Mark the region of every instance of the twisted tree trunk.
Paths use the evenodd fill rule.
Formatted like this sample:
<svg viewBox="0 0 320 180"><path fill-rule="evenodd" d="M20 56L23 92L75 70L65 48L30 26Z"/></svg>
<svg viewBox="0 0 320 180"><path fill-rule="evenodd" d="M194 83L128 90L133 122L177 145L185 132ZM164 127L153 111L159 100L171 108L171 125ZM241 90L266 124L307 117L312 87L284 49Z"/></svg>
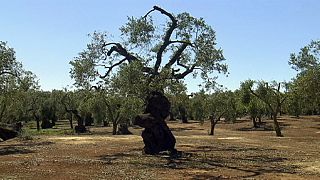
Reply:
<svg viewBox="0 0 320 180"><path fill-rule="evenodd" d="M134 124L138 125L146 129L142 132L142 137L145 145L144 149L144 153L149 154L157 154L162 151L169 151L173 154L177 153L175 146L176 140L174 136L171 132L164 119L169 116L170 103L166 97L162 93L156 92L152 92L150 97L148 98L145 113L137 116L135 119Z"/></svg>

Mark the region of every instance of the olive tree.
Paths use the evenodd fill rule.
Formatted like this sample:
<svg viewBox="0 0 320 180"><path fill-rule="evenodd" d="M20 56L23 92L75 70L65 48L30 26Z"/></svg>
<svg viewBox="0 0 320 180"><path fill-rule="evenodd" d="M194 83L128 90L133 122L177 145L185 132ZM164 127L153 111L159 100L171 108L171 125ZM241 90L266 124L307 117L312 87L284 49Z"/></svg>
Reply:
<svg viewBox="0 0 320 180"><path fill-rule="evenodd" d="M299 103L304 110L304 113L311 114L317 113L318 115L320 112L320 96L319 92L320 84L320 41L318 40L316 41L311 41L311 43L305 46L300 50L298 54L292 53L290 57L289 64L292 65L292 68L298 71L298 76L294 79L293 84L290 89L292 93L294 99L292 99L295 104Z"/></svg>
<svg viewBox="0 0 320 180"><path fill-rule="evenodd" d="M94 32L91 36L92 40L82 52L69 63L73 66L70 73L75 82L76 87L88 89L95 86L95 89L104 89L104 92L113 94L119 96L120 98L137 97L144 99L153 91L163 91L174 81L182 81L187 75L193 74L195 78L198 74L204 81L205 85L209 86L214 84L215 75L212 78L212 73L216 72L223 73L227 73L227 66L223 63L224 59L221 48L216 48L216 37L215 32L211 26L207 24L203 18L196 18L187 13L182 13L175 15L157 6L155 6L142 17L129 17L127 23L120 28L121 35L120 37L121 41L113 40L106 32ZM116 108L109 108L115 114L120 111L120 106L115 106ZM155 18L152 14L161 16L165 18Z"/></svg>
<svg viewBox="0 0 320 180"><path fill-rule="evenodd" d="M31 71L27 71L23 69L22 65L16 58L14 49L9 47L5 42L0 41L0 122L11 123L13 122L26 120L28 112L28 98L30 91L38 90L39 88L38 82L36 77Z"/></svg>
<svg viewBox="0 0 320 180"><path fill-rule="evenodd" d="M209 135L214 135L214 130L217 123L223 118L227 121L233 120L231 121L234 122L236 118L237 114L237 111L234 92L226 90L217 89L216 92L215 92L211 94L205 99L206 105L207 116L209 117L210 123L210 130Z"/></svg>
<svg viewBox="0 0 320 180"><path fill-rule="evenodd" d="M39 88L38 83L35 76L32 72L24 70L22 65L16 58L14 49L8 46L6 42L0 41L0 126L15 123L20 125L14 130L21 130L21 124L17 122L26 121L29 119L28 103L29 91L33 90L37 90ZM15 137L18 133L16 131L0 127L0 138L4 140Z"/></svg>
<svg viewBox="0 0 320 180"><path fill-rule="evenodd" d="M281 108L283 104L287 97L285 93L280 90L285 86L285 83L278 83L274 81L269 83L268 82L260 81L256 82L251 80L249 80L245 82L246 86L251 93L256 97L260 99L268 108L272 115L273 122L274 126L274 129L276 133L276 136L280 137L283 136L281 132L280 126L278 120L278 115L281 111ZM255 89L254 88L255 83L257 85Z"/></svg>
<svg viewBox="0 0 320 180"><path fill-rule="evenodd" d="M251 81L241 82L240 92L241 91L240 96L241 94L241 101L244 106L246 110L246 112L250 117L252 121L253 125L254 128L258 128L262 123L262 116L266 113L265 110L266 108L264 102L263 102L257 97L253 95L250 91Z"/></svg>

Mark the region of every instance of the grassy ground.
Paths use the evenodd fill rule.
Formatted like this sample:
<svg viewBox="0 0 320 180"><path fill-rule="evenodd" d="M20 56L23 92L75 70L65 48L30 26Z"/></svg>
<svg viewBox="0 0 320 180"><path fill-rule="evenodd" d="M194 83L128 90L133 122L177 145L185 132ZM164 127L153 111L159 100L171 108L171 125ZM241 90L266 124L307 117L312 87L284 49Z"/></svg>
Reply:
<svg viewBox="0 0 320 180"><path fill-rule="evenodd" d="M187 124L182 124L178 122L169 122L169 126L172 130L177 140L176 148L183 153L181 158L172 159L165 153L155 156L143 155L141 150L144 146L140 134L143 129L136 127L130 129L134 135L124 136L111 136L112 128L94 127L90 128L91 133L83 135L72 135L72 131L68 129L67 122L59 122L55 129L37 132L32 124L25 133L32 138L14 139L0 143L0 179L320 179L320 158L319 154L320 144L320 117L311 116L298 119L283 116L280 120L284 137L278 138L273 131L262 129L253 129L249 120L242 119L233 124L222 123L218 124L214 136L208 136L209 126L208 122L202 125L196 122L191 122ZM272 121L266 121L266 127L272 126Z"/></svg>

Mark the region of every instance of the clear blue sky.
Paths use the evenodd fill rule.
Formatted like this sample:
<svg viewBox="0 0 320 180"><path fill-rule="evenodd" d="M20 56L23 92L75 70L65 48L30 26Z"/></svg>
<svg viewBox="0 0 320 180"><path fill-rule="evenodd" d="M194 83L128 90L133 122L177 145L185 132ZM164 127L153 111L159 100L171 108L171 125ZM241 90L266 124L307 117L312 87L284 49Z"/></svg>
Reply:
<svg viewBox="0 0 320 180"><path fill-rule="evenodd" d="M160 1L150 0L118 0L114 1L104 0L3 0L0 5L1 9L0 22L0 40L8 42L16 51L18 60L22 61L26 69L30 70L36 74L40 80L41 87L45 90L60 89L73 83L69 75L70 66L69 61L85 48L90 39L86 35L96 31L106 31L116 36L120 35L118 28L126 22L127 16L142 16L151 9L153 5L158 5L171 12L175 13L188 12L196 17L203 17L216 31L218 46L222 48L229 67L230 77L220 76L218 82L232 90L239 87L240 82L248 79L288 81L295 76L296 72L289 67L288 62L290 53L299 51L299 49L313 40L319 39L320 27L320 0L187 0L164 0ZM188 77L187 82L191 91L197 91L196 81L191 81Z"/></svg>

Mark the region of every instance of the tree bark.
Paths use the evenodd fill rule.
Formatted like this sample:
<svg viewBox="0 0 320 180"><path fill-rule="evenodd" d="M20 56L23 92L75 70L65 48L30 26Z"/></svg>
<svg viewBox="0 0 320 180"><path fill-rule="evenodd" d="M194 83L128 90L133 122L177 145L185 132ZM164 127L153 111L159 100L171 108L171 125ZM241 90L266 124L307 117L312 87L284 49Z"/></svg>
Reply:
<svg viewBox="0 0 320 180"><path fill-rule="evenodd" d="M211 122L211 127L209 135L213 135L212 136L214 135L214 131L216 123L215 124L214 119L212 119Z"/></svg>
<svg viewBox="0 0 320 180"><path fill-rule="evenodd" d="M179 107L179 112L181 117L182 123L188 123L187 115L185 107L181 107L183 106Z"/></svg>
<svg viewBox="0 0 320 180"><path fill-rule="evenodd" d="M169 115L171 105L169 101L162 93L158 92L152 92L148 98L145 113L137 116L134 121L133 124L141 126L146 129L142 133L142 137L145 145L144 149L144 153L149 154L157 154L163 151L169 151L173 155L177 153L177 151L175 148L176 139L167 125L165 120Z"/></svg>
<svg viewBox="0 0 320 180"><path fill-rule="evenodd" d="M40 131L40 117L37 115L36 114L34 111L33 115L36 121L37 129L37 131Z"/></svg>
<svg viewBox="0 0 320 180"><path fill-rule="evenodd" d="M211 126L209 135L213 135L212 136L214 135L214 131L215 127L218 122L218 120L219 122L222 116L221 114L217 119L214 115L211 115L210 118Z"/></svg>
<svg viewBox="0 0 320 180"><path fill-rule="evenodd" d="M115 135L117 134L117 130L118 124L117 122L113 121L113 129L112 134Z"/></svg>
<svg viewBox="0 0 320 180"><path fill-rule="evenodd" d="M10 139L14 138L18 136L18 132L10 129L0 127L0 138L5 141L9 139Z"/></svg>
<svg viewBox="0 0 320 180"><path fill-rule="evenodd" d="M279 137L283 137L283 134L282 136L281 130L279 124L277 120L277 113L274 113L273 116L274 125L274 129L276 133L276 136Z"/></svg>
<svg viewBox="0 0 320 180"><path fill-rule="evenodd" d="M73 130L73 117L72 113L69 113L70 116L69 121L71 130L72 128Z"/></svg>
<svg viewBox="0 0 320 180"><path fill-rule="evenodd" d="M256 123L256 118L255 117L251 117L253 124L254 129L255 128L258 128L257 121Z"/></svg>

